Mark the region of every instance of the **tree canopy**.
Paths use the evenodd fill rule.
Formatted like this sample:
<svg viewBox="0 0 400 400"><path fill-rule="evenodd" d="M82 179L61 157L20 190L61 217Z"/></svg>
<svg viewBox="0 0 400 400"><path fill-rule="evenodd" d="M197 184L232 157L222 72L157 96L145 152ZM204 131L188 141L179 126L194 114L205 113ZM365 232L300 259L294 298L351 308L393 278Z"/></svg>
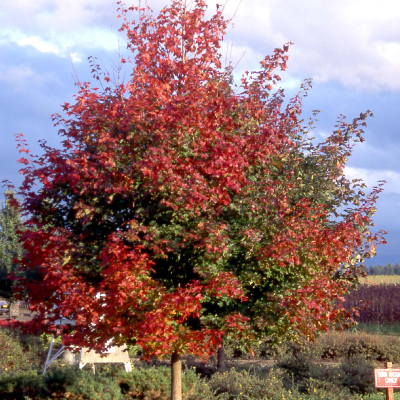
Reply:
<svg viewBox="0 0 400 400"><path fill-rule="evenodd" d="M362 182L346 180L343 169L355 143L361 139L368 112L348 123L341 117L332 134L322 143L316 145L310 136L313 118L308 125L301 119L302 99L311 85L307 80L296 97L285 103L283 90L279 89L279 70L286 70L288 44L262 60L258 71L246 72L236 87L231 66L222 67L220 47L228 22L219 10L209 19L205 18L206 1L197 0L189 11L181 1L174 0L155 17L141 9L139 21L128 22L129 12L139 12L138 7L119 8L131 56L120 60L122 64L131 65L132 72L127 82L117 82L92 59L92 70L101 88L81 82L73 104L64 103L64 116L53 115L63 140L61 149L51 148L43 141L44 155L33 159L20 136L20 150L29 154L21 159L25 180L19 191L26 220L22 238L25 252L20 261L24 269L38 268L39 279L19 279L19 289L27 288L33 309L38 312L31 326L51 332L53 322L63 316L75 320L73 329L65 327L64 343L89 346L101 351L111 337L115 343L130 342L141 345L144 357L189 353L205 357L215 351L225 334L248 342L263 337L280 338L304 335L311 339L318 333L350 316L341 306L342 297L363 273L362 259L372 255L380 238L369 231L380 186L365 194ZM52 312L52 317L45 323L44 312Z"/></svg>
<svg viewBox="0 0 400 400"><path fill-rule="evenodd" d="M19 208L11 206L7 198L0 205L0 297L11 299L13 295L12 289L13 283L9 273L16 272L17 266L14 261L16 258L20 258L22 255L22 246L19 241L19 237L17 233L21 226L21 221Z"/></svg>

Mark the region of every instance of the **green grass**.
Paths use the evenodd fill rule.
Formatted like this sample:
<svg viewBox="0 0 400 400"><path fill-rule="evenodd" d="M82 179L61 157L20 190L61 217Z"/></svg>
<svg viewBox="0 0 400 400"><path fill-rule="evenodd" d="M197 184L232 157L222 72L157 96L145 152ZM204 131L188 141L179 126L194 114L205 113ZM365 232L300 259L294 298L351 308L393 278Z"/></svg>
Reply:
<svg viewBox="0 0 400 400"><path fill-rule="evenodd" d="M358 323L357 327L352 330L356 332L359 331L363 331L368 333L379 334L390 335L394 335L399 336L400 334L400 321L399 323L391 324L387 323L383 324L377 323Z"/></svg>

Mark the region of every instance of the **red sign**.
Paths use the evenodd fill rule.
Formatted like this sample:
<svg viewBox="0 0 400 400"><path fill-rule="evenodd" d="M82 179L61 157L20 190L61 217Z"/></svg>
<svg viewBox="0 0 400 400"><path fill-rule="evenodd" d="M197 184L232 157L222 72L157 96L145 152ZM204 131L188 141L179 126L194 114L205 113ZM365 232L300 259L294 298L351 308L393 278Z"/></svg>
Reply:
<svg viewBox="0 0 400 400"><path fill-rule="evenodd" d="M400 388L400 369L376 369L374 370L375 374L375 387L378 388Z"/></svg>

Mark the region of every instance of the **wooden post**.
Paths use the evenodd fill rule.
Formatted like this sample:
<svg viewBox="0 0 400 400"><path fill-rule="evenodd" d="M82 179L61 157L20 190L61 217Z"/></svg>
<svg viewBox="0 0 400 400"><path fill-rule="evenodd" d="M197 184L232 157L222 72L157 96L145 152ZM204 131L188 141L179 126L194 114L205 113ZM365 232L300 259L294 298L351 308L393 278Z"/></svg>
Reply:
<svg viewBox="0 0 400 400"><path fill-rule="evenodd" d="M171 362L171 400L182 400L182 391L181 380L182 370L181 359L180 355L176 352L175 351L172 355Z"/></svg>
<svg viewBox="0 0 400 400"><path fill-rule="evenodd" d="M386 400L394 400L393 389L393 387L390 387L386 388ZM392 368L392 362L387 362L386 364L386 368L388 369Z"/></svg>

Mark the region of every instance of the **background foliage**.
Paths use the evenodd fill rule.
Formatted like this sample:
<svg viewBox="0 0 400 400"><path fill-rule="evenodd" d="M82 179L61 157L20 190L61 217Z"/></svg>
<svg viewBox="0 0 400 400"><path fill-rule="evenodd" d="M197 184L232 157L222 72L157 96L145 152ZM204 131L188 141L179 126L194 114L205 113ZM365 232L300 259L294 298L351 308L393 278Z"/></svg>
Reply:
<svg viewBox="0 0 400 400"><path fill-rule="evenodd" d="M393 263L389 263L385 265L376 265L368 267L367 271L368 275L373 275L371 276L378 275L400 275L400 263L392 264Z"/></svg>
<svg viewBox="0 0 400 400"><path fill-rule="evenodd" d="M21 229L22 224L19 207L18 206L14 207L11 206L7 197L6 200L0 204L0 298L2 297L8 299L12 299L12 280L8 278L10 272L17 273L17 266L14 261L14 259L21 258L23 250L17 234L18 229Z"/></svg>

